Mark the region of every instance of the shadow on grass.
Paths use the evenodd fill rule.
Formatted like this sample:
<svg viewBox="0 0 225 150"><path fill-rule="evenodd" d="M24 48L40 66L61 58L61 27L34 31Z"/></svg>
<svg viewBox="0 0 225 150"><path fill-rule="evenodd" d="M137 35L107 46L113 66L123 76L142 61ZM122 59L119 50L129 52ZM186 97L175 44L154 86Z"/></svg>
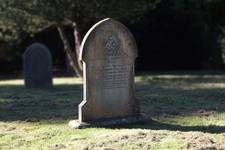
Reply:
<svg viewBox="0 0 225 150"><path fill-rule="evenodd" d="M167 78L156 76L156 78L152 78L151 76L142 76L140 80L136 85L136 94L143 104L142 105L142 110L148 114L152 116L164 114L175 115L185 114L185 113L189 114L194 112L203 111L212 111L224 113L225 111L225 75L215 75L217 76L209 75L206 77L204 77L208 75L197 75L197 78L193 77L194 76L189 77L185 77L176 75L176 77L171 79L172 78Z"/></svg>
<svg viewBox="0 0 225 150"><path fill-rule="evenodd" d="M78 84L70 85L63 84L65 85L56 85L51 89L40 90L28 89L21 85L6 85L0 86L0 121L20 121L35 122L52 120L64 122L64 123L72 119L77 118L78 105L82 100L82 85ZM218 112L225 112L225 88L217 88L213 87L205 89L204 88L186 89L179 88L186 84L189 80L183 79L183 83L180 82L180 78L176 84L176 80L172 80L168 79L169 82L164 82L164 79L160 79L160 82L152 83L152 78L148 83L148 78L145 84L139 83L137 87L136 94L141 102L142 111L153 117L156 116L160 116L165 114L172 115L189 114L203 109L207 111L212 110ZM213 133L225 133L225 126L186 126L164 123L153 120L147 124L139 125L133 125L125 128L138 128L156 130L184 131L186 132L191 131L195 131ZM206 82L210 83L218 82L222 79L206 79L202 80L198 79L193 79L193 83L197 83ZM189 83L190 87L191 83Z"/></svg>
<svg viewBox="0 0 225 150"><path fill-rule="evenodd" d="M37 122L43 120L66 120L73 119L77 114L77 107L82 99L82 85L77 84L75 85L56 85L50 89L28 89L21 85L8 85L0 86L0 121L20 121Z"/></svg>
<svg viewBox="0 0 225 150"><path fill-rule="evenodd" d="M121 126L114 127L112 128L127 129L142 129L159 130L166 130L173 131L190 132L202 132L216 134L221 133L225 133L225 126L218 126L214 125L204 126L187 126L172 124L163 123L155 120L151 120L147 123L145 123L133 125Z"/></svg>

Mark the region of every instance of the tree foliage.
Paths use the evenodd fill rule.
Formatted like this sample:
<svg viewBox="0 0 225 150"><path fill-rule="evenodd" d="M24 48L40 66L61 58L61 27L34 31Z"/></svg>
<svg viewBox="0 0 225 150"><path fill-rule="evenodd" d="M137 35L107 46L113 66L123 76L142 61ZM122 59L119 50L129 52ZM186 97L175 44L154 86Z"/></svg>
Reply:
<svg viewBox="0 0 225 150"><path fill-rule="evenodd" d="M119 1L107 0L92 0L94 1L86 0L23 0L0 0L1 5L0 12L0 30L2 34L0 38L6 40L14 39L23 37L27 33L34 33L39 32L46 28L52 26L57 28L64 45L64 48L71 63L77 75L81 74L81 65L77 58L79 53L80 41L79 32L82 27L91 22L110 17L117 19L123 19L125 18L131 22L135 22L142 18L146 12L154 7L154 1L150 0L135 1L137 0L123 0ZM75 47L75 52L73 49L64 30L64 26L72 27L74 31Z"/></svg>
<svg viewBox="0 0 225 150"><path fill-rule="evenodd" d="M138 21L148 10L154 7L153 3L151 1L147 0L138 1L134 0L123 0L119 1L97 0L92 1L88 0L31 0L0 0L1 5L0 8L0 12L1 24L0 28L3 34L4 33L14 34L22 32L32 33L39 32L43 29L50 26L65 25L72 25L72 23L75 23L82 27L84 25L91 21L95 20L99 20L108 17L119 19L124 19L134 22Z"/></svg>
<svg viewBox="0 0 225 150"><path fill-rule="evenodd" d="M208 63L209 64L213 64L214 68L217 66L217 67L222 66L223 63L221 41L225 36L224 37L225 17L225 1L223 0L177 0L176 2L175 9L182 12L187 14L191 14L192 18L193 25L198 26L199 26L199 29L202 34L203 48L204 52L203 56L206 58L204 58Z"/></svg>
<svg viewBox="0 0 225 150"><path fill-rule="evenodd" d="M9 41L18 41L36 33L40 32L49 27L57 28L60 36L64 45L65 53L72 63L73 68L77 74L81 74L81 65L77 58L79 52L80 34L86 32L90 25L102 19L110 17L136 26L141 24L147 28L158 26L162 24L168 28L175 28L176 25L181 26L188 23L193 32L198 32L200 38L199 43L201 43L200 49L202 49L202 56L205 61L220 65L222 62L222 51L219 43L221 38L224 38L225 14L225 0L138 0L121 0L117 1L113 0L0 0L0 40ZM73 33L70 33L70 37L64 27L73 29ZM145 22L151 22L155 24L150 26ZM71 41L71 34L74 36Z"/></svg>

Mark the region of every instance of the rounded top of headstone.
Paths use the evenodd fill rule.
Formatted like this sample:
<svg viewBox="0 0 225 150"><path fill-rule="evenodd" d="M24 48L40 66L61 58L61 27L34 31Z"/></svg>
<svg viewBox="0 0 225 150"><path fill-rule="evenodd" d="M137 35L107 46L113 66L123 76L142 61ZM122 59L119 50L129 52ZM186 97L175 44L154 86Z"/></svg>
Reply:
<svg viewBox="0 0 225 150"><path fill-rule="evenodd" d="M101 53L105 53L99 49L105 49L106 51L110 51L113 53L119 50L123 52L127 57L136 59L137 55L137 47L136 42L132 34L131 33L124 25L114 19L108 18L97 23L88 31L83 40L81 44L79 59L80 60L85 61L87 57L90 59L94 59L89 57L91 57L98 56L96 57L101 57Z"/></svg>
<svg viewBox="0 0 225 150"><path fill-rule="evenodd" d="M32 52L33 53L35 53L38 52L36 53L40 52L45 54L49 56L51 56L51 55L48 48L44 45L45 44L40 43L37 42L27 47L25 52L24 55L26 55Z"/></svg>

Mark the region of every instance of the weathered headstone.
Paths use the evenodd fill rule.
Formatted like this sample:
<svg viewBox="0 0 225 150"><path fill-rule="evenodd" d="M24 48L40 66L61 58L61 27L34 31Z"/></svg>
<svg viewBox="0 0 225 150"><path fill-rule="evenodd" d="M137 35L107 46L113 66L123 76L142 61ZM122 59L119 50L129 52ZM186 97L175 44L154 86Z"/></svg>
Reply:
<svg viewBox="0 0 225 150"><path fill-rule="evenodd" d="M79 106L79 121L70 121L69 125L75 128L84 125L109 125L126 123L139 121L139 106L134 94L134 66L137 55L137 48L136 43L132 35L126 27L120 23L112 19L105 19L94 25L88 32L84 38L81 47L80 59L83 63L84 91L84 99Z"/></svg>
<svg viewBox="0 0 225 150"><path fill-rule="evenodd" d="M25 86L28 88L44 88L51 87L52 85L52 58L50 53L47 47L42 44L38 43L34 43L26 49L26 50L23 57L24 57L24 74Z"/></svg>

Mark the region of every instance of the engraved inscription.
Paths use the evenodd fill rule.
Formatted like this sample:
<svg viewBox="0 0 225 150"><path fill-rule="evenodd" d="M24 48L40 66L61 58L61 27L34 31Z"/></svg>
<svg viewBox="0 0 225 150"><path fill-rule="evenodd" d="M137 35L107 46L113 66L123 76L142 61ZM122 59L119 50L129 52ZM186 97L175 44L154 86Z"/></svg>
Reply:
<svg viewBox="0 0 225 150"><path fill-rule="evenodd" d="M107 89L119 88L128 86L129 76L129 65L116 65L114 66L107 66L102 70L104 70L103 77L103 86Z"/></svg>
<svg viewBox="0 0 225 150"><path fill-rule="evenodd" d="M97 70L103 73L99 73L102 75L102 79L101 81L103 85L102 86L106 89L111 89L128 87L129 85L129 69L130 65L125 63L125 59L121 49L121 42L119 38L115 35L111 34L104 40L104 46L106 51L107 59L103 68Z"/></svg>

